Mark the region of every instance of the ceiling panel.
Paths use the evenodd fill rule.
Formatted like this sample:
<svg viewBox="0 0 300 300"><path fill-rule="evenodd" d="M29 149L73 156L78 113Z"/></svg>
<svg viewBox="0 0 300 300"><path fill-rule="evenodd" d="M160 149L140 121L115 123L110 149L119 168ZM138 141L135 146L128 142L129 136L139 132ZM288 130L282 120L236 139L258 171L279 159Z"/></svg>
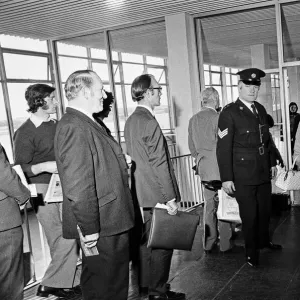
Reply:
<svg viewBox="0 0 300 300"><path fill-rule="evenodd" d="M97 29L108 28L125 24L162 17L172 14L185 12L191 14L203 13L216 11L222 9L228 9L240 6L270 2L271 0L264 1L258 0L155 0L6 0L0 0L0 33L42 39L51 39L67 35L70 36L79 33L90 32Z"/></svg>

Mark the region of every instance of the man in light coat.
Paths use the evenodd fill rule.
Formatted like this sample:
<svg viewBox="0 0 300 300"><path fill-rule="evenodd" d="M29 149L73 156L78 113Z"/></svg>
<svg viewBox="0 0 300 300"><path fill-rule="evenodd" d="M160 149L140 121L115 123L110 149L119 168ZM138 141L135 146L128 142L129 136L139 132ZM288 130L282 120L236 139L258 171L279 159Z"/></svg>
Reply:
<svg viewBox="0 0 300 300"><path fill-rule="evenodd" d="M219 108L219 95L216 89L210 87L203 90L201 94L202 102L202 109L190 119L188 133L189 131L188 141L191 154L195 159L197 173L198 173L204 186L204 226L203 247L206 253L211 253L212 249L216 246L219 237L220 239L220 251L225 252L232 248L231 236L232 237L231 223L220 221L218 222L216 214L217 206L217 190L212 186L212 182L220 181L220 177L216 154L218 123L219 115L216 110Z"/></svg>

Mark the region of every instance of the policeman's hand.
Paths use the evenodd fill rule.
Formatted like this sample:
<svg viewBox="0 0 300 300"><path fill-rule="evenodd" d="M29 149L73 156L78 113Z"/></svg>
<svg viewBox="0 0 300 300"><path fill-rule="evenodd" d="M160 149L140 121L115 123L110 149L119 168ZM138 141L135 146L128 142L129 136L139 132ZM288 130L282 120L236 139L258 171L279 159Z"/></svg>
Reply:
<svg viewBox="0 0 300 300"><path fill-rule="evenodd" d="M276 177L277 173L277 169L276 166L272 166L274 167L271 167L271 177L272 179Z"/></svg>
<svg viewBox="0 0 300 300"><path fill-rule="evenodd" d="M88 248L94 247L96 245L99 238L99 233L93 233L95 234L85 235L86 236L80 235L80 238L85 244Z"/></svg>
<svg viewBox="0 0 300 300"><path fill-rule="evenodd" d="M222 187L227 194L233 194L235 191L235 187L233 181L227 181L222 183Z"/></svg>
<svg viewBox="0 0 300 300"><path fill-rule="evenodd" d="M167 207L167 210L168 214L172 215L176 215L178 211L179 206L175 200L176 199L172 200L166 203Z"/></svg>

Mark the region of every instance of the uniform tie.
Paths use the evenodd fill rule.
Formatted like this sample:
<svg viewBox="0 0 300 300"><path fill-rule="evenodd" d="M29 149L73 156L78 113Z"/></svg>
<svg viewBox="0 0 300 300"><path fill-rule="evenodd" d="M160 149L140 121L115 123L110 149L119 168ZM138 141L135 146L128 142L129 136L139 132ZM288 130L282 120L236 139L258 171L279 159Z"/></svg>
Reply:
<svg viewBox="0 0 300 300"><path fill-rule="evenodd" d="M259 118L259 116L257 112L256 108L254 104L251 105L251 106L253 114L254 114L256 118Z"/></svg>

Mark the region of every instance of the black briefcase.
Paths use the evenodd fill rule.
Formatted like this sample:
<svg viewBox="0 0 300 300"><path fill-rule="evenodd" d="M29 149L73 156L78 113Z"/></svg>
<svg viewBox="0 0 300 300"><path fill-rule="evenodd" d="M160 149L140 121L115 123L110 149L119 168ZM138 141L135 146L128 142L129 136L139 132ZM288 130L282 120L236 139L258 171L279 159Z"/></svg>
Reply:
<svg viewBox="0 0 300 300"><path fill-rule="evenodd" d="M167 209L155 208L154 207L149 237L147 246L148 248L165 249L191 250L193 243L197 227L199 223L200 219L199 215L188 212L182 211L178 211L177 215L170 215L167 213Z"/></svg>

